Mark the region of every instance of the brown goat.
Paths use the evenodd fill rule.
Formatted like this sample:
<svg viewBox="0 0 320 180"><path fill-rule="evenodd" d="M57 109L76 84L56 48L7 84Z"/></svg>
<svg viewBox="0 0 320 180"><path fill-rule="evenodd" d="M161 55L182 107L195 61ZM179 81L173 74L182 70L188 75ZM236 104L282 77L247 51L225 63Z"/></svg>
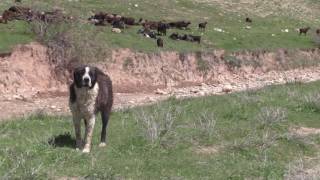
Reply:
<svg viewBox="0 0 320 180"><path fill-rule="evenodd" d="M157 46L159 47L163 47L163 43L164 45L163 40L164 39L159 38L157 40Z"/></svg>
<svg viewBox="0 0 320 180"><path fill-rule="evenodd" d="M248 23L252 23L253 22L251 18L247 17L246 17L245 21Z"/></svg>
<svg viewBox="0 0 320 180"><path fill-rule="evenodd" d="M160 22L152 21L145 20L144 24L143 22L142 25L145 29L146 28L156 30L158 27Z"/></svg>
<svg viewBox="0 0 320 180"><path fill-rule="evenodd" d="M201 30L205 30L206 28L207 22L202 22L204 23L199 23L198 27L200 31Z"/></svg>
<svg viewBox="0 0 320 180"><path fill-rule="evenodd" d="M308 27L305 27L307 28L300 28L299 31L299 35L303 34L307 35L307 32L312 28Z"/></svg>

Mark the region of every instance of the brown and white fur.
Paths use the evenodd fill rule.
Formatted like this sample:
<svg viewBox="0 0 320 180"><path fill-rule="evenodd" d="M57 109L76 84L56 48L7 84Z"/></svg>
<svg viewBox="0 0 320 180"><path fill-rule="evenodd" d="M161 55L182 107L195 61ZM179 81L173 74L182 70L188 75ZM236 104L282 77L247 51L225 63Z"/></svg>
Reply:
<svg viewBox="0 0 320 180"><path fill-rule="evenodd" d="M106 146L106 130L112 106L113 100L112 83L109 76L105 75L102 71L95 67L87 66L82 66L75 69L73 74L74 78L74 82L70 86L70 95L69 104L73 117L73 121L75 130L76 140L76 145L78 149L82 149L82 152L86 153L90 153L93 131L95 123L96 115L99 111L101 113L102 125L101 138L100 147ZM85 128L85 133L84 140L82 140L81 135L81 122L82 118L84 120Z"/></svg>

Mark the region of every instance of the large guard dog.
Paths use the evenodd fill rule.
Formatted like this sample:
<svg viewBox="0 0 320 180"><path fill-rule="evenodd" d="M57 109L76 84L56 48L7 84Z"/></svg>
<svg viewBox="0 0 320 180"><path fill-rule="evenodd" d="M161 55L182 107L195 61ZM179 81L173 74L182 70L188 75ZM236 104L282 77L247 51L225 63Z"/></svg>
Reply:
<svg viewBox="0 0 320 180"><path fill-rule="evenodd" d="M95 121L95 117L98 112L101 112L102 123L101 140L100 147L106 146L106 130L113 102L112 82L109 77L96 67L86 66L82 66L74 69L73 75L74 77L74 82L70 86L70 96L69 103L70 107L73 117L73 121L75 129L76 141L77 148L82 149L82 152L89 153L91 148L91 143ZM82 141L81 136L81 120L84 119L85 125L85 132L84 141Z"/></svg>

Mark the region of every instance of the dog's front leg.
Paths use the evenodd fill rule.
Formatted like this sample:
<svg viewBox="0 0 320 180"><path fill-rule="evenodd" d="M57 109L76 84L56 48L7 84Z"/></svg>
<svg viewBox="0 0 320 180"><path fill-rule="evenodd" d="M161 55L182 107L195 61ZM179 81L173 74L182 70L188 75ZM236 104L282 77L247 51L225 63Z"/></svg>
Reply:
<svg viewBox="0 0 320 180"><path fill-rule="evenodd" d="M93 116L89 118L89 120L86 119L87 123L86 121L87 126L86 127L85 140L85 144L83 149L82 152L87 153L91 152L90 151L92 140L93 131L95 123L95 116Z"/></svg>
<svg viewBox="0 0 320 180"><path fill-rule="evenodd" d="M80 121L81 123L81 118L77 117L78 116L73 116L73 121L75 130L76 142L76 147L77 149L81 149L82 147L81 131L81 126Z"/></svg>

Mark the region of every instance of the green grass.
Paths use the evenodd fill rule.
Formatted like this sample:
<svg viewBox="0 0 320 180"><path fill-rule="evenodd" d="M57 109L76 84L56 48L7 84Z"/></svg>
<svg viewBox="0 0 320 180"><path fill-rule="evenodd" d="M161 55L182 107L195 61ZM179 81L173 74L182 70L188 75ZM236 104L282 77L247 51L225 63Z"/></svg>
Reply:
<svg viewBox="0 0 320 180"><path fill-rule="evenodd" d="M16 21L18 22L7 24L0 24L0 52L9 52L18 44L24 44L30 42L34 40L34 36L29 29L30 28L26 23L19 21L21 22Z"/></svg>
<svg viewBox="0 0 320 180"><path fill-rule="evenodd" d="M167 37L164 37L165 47L163 50L169 51L173 50L182 52L187 51L208 51L219 48L234 51L246 49L263 49L290 48L307 48L314 47L312 39L312 34L306 37L296 35L298 34L294 29L301 27L310 26L315 30L320 23L311 17L306 16L304 20L284 13L262 17L254 11L250 12L239 10L233 7L234 11L230 11L230 8L226 8L213 3L204 3L188 0L168 1L170 0L156 1L157 0L148 1L144 0L134 1L125 0L120 2L116 0L96 0L73 2L62 0L50 1L28 0L24 0L22 5L44 10L54 7L58 7L63 8L66 12L82 19L82 24L90 15L90 11L95 12L101 11L117 13L122 15L135 17L137 20L141 17L151 20L165 20L169 21L176 20L189 20L193 23L190 31L170 30L168 34L173 32L188 33L199 35L203 34L203 40L201 44L186 42L179 42L171 40ZM139 27L133 27L126 30L121 34L115 34L111 32L110 26L106 27L97 27L104 42L110 48L129 48L146 52L156 52L160 50L156 47L155 40L142 37L136 34ZM29 33L22 36L21 32L29 31L27 25L18 25L20 22L14 21L7 25L0 25L1 31L10 32L10 36L6 33L0 33L0 51L6 51L16 44L30 42L33 36ZM206 32L199 32L197 29L197 23L205 21L206 18L208 22L208 27ZM244 23L245 14L249 14L254 20L253 24L250 23L251 29L245 29L246 23ZM11 0L5 0L0 2L0 11L1 11L13 5ZM300 6L310 9L316 5L305 3ZM214 28L219 28L224 29L225 33L215 31ZM289 33L282 33L280 29L290 29ZM14 32L9 31L10 26L16 26ZM246 7L246 4L234 4L238 7ZM134 4L139 4L138 8L134 7ZM260 6L259 2L262 0L255 2ZM83 30L84 34L88 30ZM275 13L280 11L278 8Z"/></svg>
<svg viewBox="0 0 320 180"><path fill-rule="evenodd" d="M108 130L108 144L106 148L99 148L100 119L95 129L92 153L88 154L83 154L74 150L74 132L70 117L51 117L40 115L14 121L0 123L0 179L43 179L63 177L86 177L90 179L186 179L282 179L288 170L288 165L300 158L313 157L320 153L319 148L320 143L319 135L300 138L291 134L288 128L298 126L320 128L319 119L320 107L319 82L304 84L290 84L278 86L271 86L260 90L237 93L227 95L179 100L173 98L155 105L123 110L112 114ZM158 138L151 141L145 121L146 119L153 123L157 124L160 129ZM199 147L215 147L219 151L212 154L199 154L194 151ZM56 145L48 143L56 138ZM208 126L208 122L214 122L213 126ZM169 129L168 122L173 122Z"/></svg>

